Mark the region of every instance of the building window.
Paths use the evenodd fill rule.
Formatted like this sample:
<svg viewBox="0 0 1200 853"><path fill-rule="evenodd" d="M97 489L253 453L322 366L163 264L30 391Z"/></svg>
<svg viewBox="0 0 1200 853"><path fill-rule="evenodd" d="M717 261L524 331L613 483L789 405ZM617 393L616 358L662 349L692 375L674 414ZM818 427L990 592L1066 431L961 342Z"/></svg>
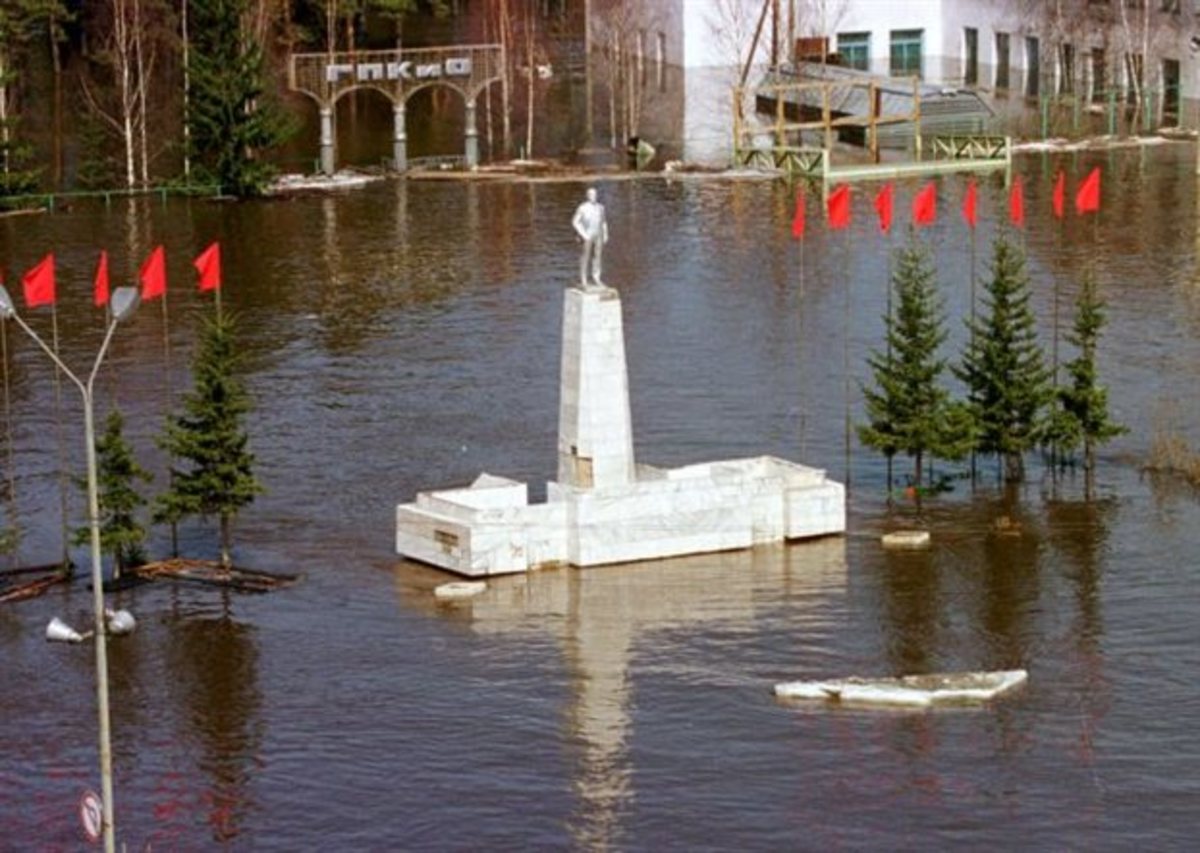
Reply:
<svg viewBox="0 0 1200 853"><path fill-rule="evenodd" d="M978 81L978 32L977 28L965 27L964 32L964 85L976 85Z"/></svg>
<svg viewBox="0 0 1200 853"><path fill-rule="evenodd" d="M1040 92L1040 46L1037 37L1025 37L1025 64L1026 70L1025 91L1026 97L1038 97Z"/></svg>
<svg viewBox="0 0 1200 853"><path fill-rule="evenodd" d="M1177 123L1180 117L1180 82L1181 76L1179 60L1164 58L1162 62L1163 101L1162 106L1164 123L1168 121Z"/></svg>
<svg viewBox="0 0 1200 853"><path fill-rule="evenodd" d="M1106 56L1104 48L1093 48L1091 52L1091 93L1093 102L1102 102L1106 99L1108 83L1107 76Z"/></svg>
<svg viewBox="0 0 1200 853"><path fill-rule="evenodd" d="M892 30L890 36L889 73L893 76L907 76L911 75L922 76L922 48L923 30Z"/></svg>
<svg viewBox="0 0 1200 853"><path fill-rule="evenodd" d="M1075 76L1074 78L1075 55L1073 44L1064 42L1059 45L1059 65L1058 74L1060 94L1070 94L1074 92Z"/></svg>
<svg viewBox="0 0 1200 853"><path fill-rule="evenodd" d="M837 48L842 64L846 67L862 70L869 70L870 58L870 33L866 32L837 33Z"/></svg>
<svg viewBox="0 0 1200 853"><path fill-rule="evenodd" d="M996 32L995 37L995 74L994 87L998 90L1008 90L1010 83L1010 37L1008 33Z"/></svg>

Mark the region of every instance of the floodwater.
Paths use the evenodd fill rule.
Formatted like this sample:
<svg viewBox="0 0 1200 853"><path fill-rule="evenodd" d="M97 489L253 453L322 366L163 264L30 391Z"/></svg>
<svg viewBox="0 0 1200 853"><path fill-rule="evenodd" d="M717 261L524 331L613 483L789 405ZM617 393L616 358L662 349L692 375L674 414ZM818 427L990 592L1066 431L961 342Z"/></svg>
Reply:
<svg viewBox="0 0 1200 853"><path fill-rule="evenodd" d="M637 456L662 465L767 452L803 460L850 479L849 534L820 542L584 571L565 569L497 579L474 601L438 606L431 589L449 577L393 556L394 505L421 489L467 483L483 470L541 484L554 475L560 309L578 257L568 224L583 185L384 182L360 193L241 204L175 201L87 206L0 222L0 252L11 282L50 249L59 257L61 350L81 370L98 347L101 321L88 300L96 250L105 246L122 281L160 241L168 251L170 364L164 369L162 308L152 302L120 331L97 392L102 412L119 401L141 461L164 482L165 462L154 442L169 396L185 390L197 327L212 303L195 292L188 260L215 238L225 250L225 304L239 313L245 378L258 404L248 423L266 493L237 520L238 564L306 574L299 586L266 596L229 595L203 587L153 585L113 597L141 620L136 634L110 642L118 837L130 849L815 849L860 848L1185 849L1200 829L1200 752L1194 730L1200 707L1200 598L1195 593L1200 504L1188 488L1141 474L1155 429L1171 420L1194 442L1200 343L1194 149L1172 147L1066 159L1019 158L1028 193L1027 243L1045 345L1052 348L1056 291L1063 329L1082 274L1093 270L1111 307L1100 360L1116 416L1132 429L1102 451L1098 501L1085 504L1077 478L1053 486L1037 464L1017 494L1001 495L987 462L977 490L963 479L923 510L936 544L928 554L884 554L879 533L918 520L910 503L886 504L882 459L845 439L846 406L858 418L866 352L880 345L887 257L863 187L850 233L828 234L813 212L803 254L787 234L793 193L774 182L603 182L612 235L605 276L623 295ZM83 845L76 810L81 791L98 787L92 648L46 644L42 632L52 615L85 626L91 601L84 582L0 611L0 849L73 850ZM780 704L770 693L777 680L1021 666L1031 673L1026 690L982 709L909 713ZM47 360L9 328L17 506L24 563L54 561L60 545L54 391ZM971 241L958 215L961 179L942 180L938 223L920 234L934 249L957 357L970 304ZM1079 179L1094 164L1106 169L1100 219L1053 221L1048 196L1059 165ZM978 269L1005 212L1005 189L989 180L982 193ZM65 386L62 423L71 473L82 471L81 408ZM216 528L189 524L181 534L188 555L215 555ZM1019 522L1017 536L991 532L1003 513ZM900 231L915 184L898 188ZM71 490L72 524L82 522L82 500ZM164 554L168 536L156 530L151 550ZM44 308L30 322L51 334Z"/></svg>

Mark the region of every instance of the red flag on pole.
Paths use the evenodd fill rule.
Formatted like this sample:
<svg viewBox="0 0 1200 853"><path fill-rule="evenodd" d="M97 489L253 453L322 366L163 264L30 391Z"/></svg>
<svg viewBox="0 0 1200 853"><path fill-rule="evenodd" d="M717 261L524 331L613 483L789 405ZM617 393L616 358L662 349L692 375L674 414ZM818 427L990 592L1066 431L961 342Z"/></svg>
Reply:
<svg viewBox="0 0 1200 853"><path fill-rule="evenodd" d="M1100 206L1101 180L1099 167L1095 167L1080 185L1075 201L1076 210L1079 214L1083 214L1099 210Z"/></svg>
<svg viewBox="0 0 1200 853"><path fill-rule="evenodd" d="M166 280L165 255L163 247L160 245L153 250L140 269L141 293L141 300L146 301L165 295L167 284Z"/></svg>
<svg viewBox="0 0 1200 853"><path fill-rule="evenodd" d="M797 190L795 210L791 226L792 236L796 239L802 239L805 229L805 208L804 189ZM219 286L219 250L215 242L196 262L198 270L203 258L207 256L209 252L215 250L217 286ZM205 272L201 271L201 290L205 289L204 284Z"/></svg>
<svg viewBox="0 0 1200 853"><path fill-rule="evenodd" d="M936 187L931 181L913 198L913 216L915 225L929 225L934 223L936 216Z"/></svg>
<svg viewBox="0 0 1200 853"><path fill-rule="evenodd" d="M1011 223L1018 227L1024 227L1025 216L1024 207L1023 185L1020 178L1014 176L1009 197L1009 214Z"/></svg>
<svg viewBox="0 0 1200 853"><path fill-rule="evenodd" d="M101 250L94 277L94 306L99 307L105 306L109 300L110 290L108 256L106 250Z"/></svg>
<svg viewBox="0 0 1200 853"><path fill-rule="evenodd" d="M874 204L879 220L879 225L882 233L889 234L892 222L894 189L893 185L890 181L882 187L875 197Z"/></svg>
<svg viewBox="0 0 1200 853"><path fill-rule="evenodd" d="M827 218L829 227L833 229L840 229L848 227L851 219L850 198L850 185L843 184L835 189L829 196L827 200Z"/></svg>
<svg viewBox="0 0 1200 853"><path fill-rule="evenodd" d="M53 253L50 253L38 264L23 276L22 281L25 299L28 307L33 308L47 304L54 304L56 297L55 272L55 261Z"/></svg>
<svg viewBox="0 0 1200 853"><path fill-rule="evenodd" d="M968 225L972 229L976 228L977 221L977 188L974 180L969 180L963 202L962 211L963 216Z"/></svg>
<svg viewBox="0 0 1200 853"><path fill-rule="evenodd" d="M214 241L194 260L193 264L199 274L199 281L198 285L200 292L215 290L221 288L221 259L219 243ZM803 232L803 224L802 195L798 193L798 199L801 235ZM796 224L793 220L793 234L795 234Z"/></svg>
<svg viewBox="0 0 1200 853"><path fill-rule="evenodd" d="M1055 217L1061 219L1064 217L1065 198L1065 190L1066 180L1064 171L1060 170L1057 175L1052 197L1053 212Z"/></svg>

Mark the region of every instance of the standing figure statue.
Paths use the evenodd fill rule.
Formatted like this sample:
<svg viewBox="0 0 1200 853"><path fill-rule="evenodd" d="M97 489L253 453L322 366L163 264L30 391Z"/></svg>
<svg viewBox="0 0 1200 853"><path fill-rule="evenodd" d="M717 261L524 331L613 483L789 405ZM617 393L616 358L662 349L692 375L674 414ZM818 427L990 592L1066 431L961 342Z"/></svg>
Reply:
<svg viewBox="0 0 1200 853"><path fill-rule="evenodd" d="M573 217L572 224L579 237L583 242L580 263L581 286L586 289L591 284L602 287L601 270L603 245L608 241L608 231L604 206L597 201L597 189L589 188L586 193L586 200L579 205Z"/></svg>

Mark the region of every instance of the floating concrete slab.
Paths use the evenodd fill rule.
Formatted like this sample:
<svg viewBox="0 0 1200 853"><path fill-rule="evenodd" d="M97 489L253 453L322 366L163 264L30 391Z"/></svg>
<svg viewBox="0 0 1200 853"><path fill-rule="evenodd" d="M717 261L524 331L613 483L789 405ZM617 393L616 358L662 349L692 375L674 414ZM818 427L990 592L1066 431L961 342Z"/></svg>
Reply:
<svg viewBox="0 0 1200 853"><path fill-rule="evenodd" d="M434 590L435 597L440 600L455 600L471 598L484 592L487 588L487 583L480 581L459 581L438 585Z"/></svg>
<svg viewBox="0 0 1200 853"><path fill-rule="evenodd" d="M547 503L530 505L526 484L484 473L468 487L419 492L415 500L397 507L397 551L401 555L471 577L520 572L552 564L591 566L746 548L765 543L843 533L845 528L845 488L819 470L769 456L709 462L669 470L635 463L620 297L615 289L601 286L567 289L564 301L557 481L547 483Z"/></svg>
<svg viewBox="0 0 1200 853"><path fill-rule="evenodd" d="M903 530L884 534L881 538L883 548L891 550L920 550L929 548L931 543L931 536L928 530Z"/></svg>
<svg viewBox="0 0 1200 853"><path fill-rule="evenodd" d="M837 680L788 682L777 684L773 690L779 698L816 700L848 704L923 708L938 705L970 705L987 701L1027 683L1027 670L1018 670L917 675L894 678L849 678Z"/></svg>

